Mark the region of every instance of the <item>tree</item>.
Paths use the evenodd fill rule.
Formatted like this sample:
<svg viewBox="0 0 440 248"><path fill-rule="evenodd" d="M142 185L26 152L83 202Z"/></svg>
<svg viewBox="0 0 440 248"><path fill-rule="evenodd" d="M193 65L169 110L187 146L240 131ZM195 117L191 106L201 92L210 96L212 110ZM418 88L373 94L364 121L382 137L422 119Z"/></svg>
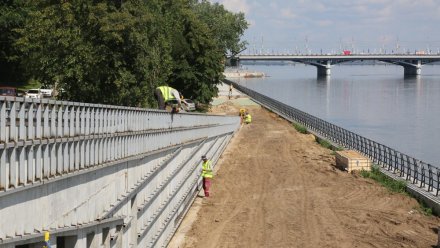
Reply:
<svg viewBox="0 0 440 248"><path fill-rule="evenodd" d="M21 61L19 56L19 52L14 46L15 41L18 39L18 34L13 30L22 26L28 11L25 7L24 2L19 0L5 0L0 3L0 82L7 83L14 83L26 81L25 71L21 65Z"/></svg>
<svg viewBox="0 0 440 248"><path fill-rule="evenodd" d="M152 107L156 104L153 95L155 88L160 85L171 85L188 97L207 104L217 93L216 85L222 77L225 55L226 53L240 50L246 44L240 41L240 37L247 25L242 14L233 14L225 10L221 5L193 0L129 0L125 1L85 0L62 1L54 0L35 0L31 1L19 0L7 0L14 3L24 1L19 5L7 5L8 9L13 7L15 13L23 7L24 11L13 25L9 25L5 34L8 38L10 48L2 59L10 66L14 66L23 70L28 79L35 80L48 87L54 87L60 91L59 99L75 101L133 106ZM4 19L0 19L7 23L11 21ZM11 63L14 57L16 64Z"/></svg>
<svg viewBox="0 0 440 248"><path fill-rule="evenodd" d="M195 9L199 19L208 25L212 35L220 49L226 54L236 54L245 48L248 42L241 41L241 37L246 29L248 28L248 24L243 13L237 13L237 14L227 11L224 6L217 3L211 3L206 0L202 0L199 5L198 3Z"/></svg>
<svg viewBox="0 0 440 248"><path fill-rule="evenodd" d="M213 97L217 95L218 91L216 85L219 83L223 76L225 54L229 51L235 51L242 48L245 44L239 41L242 33L247 26L242 14L233 14L225 10L222 5L216 4L213 5L207 1L200 2L180 0L182 1L173 1L168 5L169 14L167 15L172 17L174 39L172 56L175 62L172 79L169 84L182 91L185 96L190 97L202 103L209 103ZM231 39L226 41L223 39Z"/></svg>
<svg viewBox="0 0 440 248"><path fill-rule="evenodd" d="M120 7L110 2L81 0L83 1L64 2L47 5L40 4L38 10L31 13L24 26L19 32L21 36L16 45L21 49L22 53L27 55L25 62L35 78L47 85L57 87L61 92L60 98L68 100L134 106L150 106L153 102L153 97L150 93L160 82L165 82L170 72L170 65L169 47L166 36L162 35L156 28L161 20L159 13L152 13L149 6L142 1L130 1Z"/></svg>

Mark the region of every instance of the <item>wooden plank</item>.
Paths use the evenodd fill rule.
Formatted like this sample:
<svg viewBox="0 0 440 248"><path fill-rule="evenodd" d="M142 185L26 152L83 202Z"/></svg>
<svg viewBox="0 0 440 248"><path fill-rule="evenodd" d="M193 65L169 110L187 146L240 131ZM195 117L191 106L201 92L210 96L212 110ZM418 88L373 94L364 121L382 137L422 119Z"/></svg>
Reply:
<svg viewBox="0 0 440 248"><path fill-rule="evenodd" d="M336 157L336 165L340 168L348 171L349 172L356 170L367 170L367 171L371 170L371 164L372 164L370 160L359 153L355 151L351 150L346 150L344 151L340 151L336 152L335 159Z"/></svg>

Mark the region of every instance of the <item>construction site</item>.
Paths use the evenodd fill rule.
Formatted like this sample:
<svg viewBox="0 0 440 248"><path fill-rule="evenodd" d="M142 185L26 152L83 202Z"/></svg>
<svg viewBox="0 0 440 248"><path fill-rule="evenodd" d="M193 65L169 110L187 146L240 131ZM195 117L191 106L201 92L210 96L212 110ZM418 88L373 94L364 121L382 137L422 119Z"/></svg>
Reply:
<svg viewBox="0 0 440 248"><path fill-rule="evenodd" d="M312 134L302 134L295 130L291 123L251 101L248 97L235 91L231 99L227 97L227 85L220 87L220 97L214 100L211 112L218 114L237 115L241 108L246 108L252 116L252 124L243 124L235 134L216 165L210 197L203 197L203 190L199 194L168 246L172 248L209 247L437 247L438 237L439 218L431 214L415 199L404 193L395 193L371 179L362 177L357 171L349 173L336 167L335 152L319 145Z"/></svg>

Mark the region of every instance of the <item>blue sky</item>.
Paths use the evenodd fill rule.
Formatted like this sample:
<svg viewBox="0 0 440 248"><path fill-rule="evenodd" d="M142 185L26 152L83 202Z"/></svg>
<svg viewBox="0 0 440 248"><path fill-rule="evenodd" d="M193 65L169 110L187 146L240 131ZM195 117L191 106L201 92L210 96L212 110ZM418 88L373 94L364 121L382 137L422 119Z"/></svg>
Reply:
<svg viewBox="0 0 440 248"><path fill-rule="evenodd" d="M321 53L338 52L342 49L367 52L382 52L423 50L437 53L440 48L440 0L303 0L211 0L215 2L220 2L229 10L235 12L243 12L250 25L243 38L249 42L248 52L254 51L277 52L281 53L298 51L302 52Z"/></svg>

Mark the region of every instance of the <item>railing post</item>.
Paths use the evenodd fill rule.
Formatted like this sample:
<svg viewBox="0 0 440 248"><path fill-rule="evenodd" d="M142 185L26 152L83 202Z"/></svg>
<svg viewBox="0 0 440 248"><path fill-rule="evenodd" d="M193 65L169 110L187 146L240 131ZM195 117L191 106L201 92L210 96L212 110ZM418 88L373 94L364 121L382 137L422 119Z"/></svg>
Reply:
<svg viewBox="0 0 440 248"><path fill-rule="evenodd" d="M35 138L40 139L41 139L43 134L42 121L42 110L43 104L40 100L40 102L36 104L36 108L37 108L36 112L35 121Z"/></svg>
<svg viewBox="0 0 440 248"><path fill-rule="evenodd" d="M6 137L7 132L6 131L6 119L7 121L6 112L6 108L7 102L0 102L0 142L7 142Z"/></svg>
<svg viewBox="0 0 440 248"><path fill-rule="evenodd" d="M418 181L418 177L419 171L417 170L419 170L417 162L415 159L411 159L413 160L413 169L414 173L413 178L413 184L416 184Z"/></svg>
<svg viewBox="0 0 440 248"><path fill-rule="evenodd" d="M405 167L404 165L405 163L403 154L400 154L400 177L403 177L405 173Z"/></svg>
<svg viewBox="0 0 440 248"><path fill-rule="evenodd" d="M9 124L10 122L9 131L9 140L4 140L7 141L18 141L17 124L17 117L16 119L17 113L17 102L13 101L12 103L11 101L11 108L9 114ZM7 129L2 129L5 130Z"/></svg>
<svg viewBox="0 0 440 248"><path fill-rule="evenodd" d="M421 167L421 175L420 186L421 188L425 186L426 182L425 184L425 177L426 179L425 172L425 167L423 163L420 163Z"/></svg>
<svg viewBox="0 0 440 248"><path fill-rule="evenodd" d="M433 176L432 167L429 163L428 165L428 178L429 176L428 185L428 192L431 192L433 188Z"/></svg>
<svg viewBox="0 0 440 248"><path fill-rule="evenodd" d="M438 168L437 170L437 174L436 172L437 176L437 186L436 195L437 197L440 189L440 171Z"/></svg>

